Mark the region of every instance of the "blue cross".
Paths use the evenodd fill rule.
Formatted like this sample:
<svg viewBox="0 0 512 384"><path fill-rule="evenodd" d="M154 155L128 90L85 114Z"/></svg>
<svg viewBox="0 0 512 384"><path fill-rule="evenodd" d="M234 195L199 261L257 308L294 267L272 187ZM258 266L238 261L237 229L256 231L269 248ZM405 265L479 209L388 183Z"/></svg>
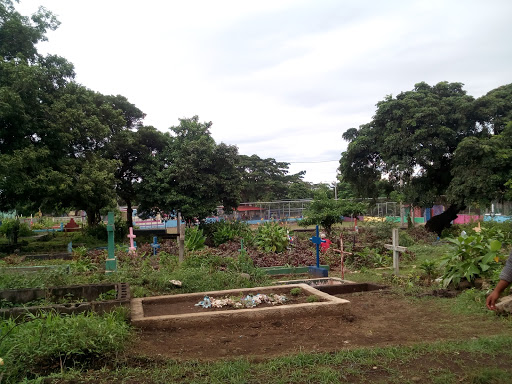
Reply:
<svg viewBox="0 0 512 384"><path fill-rule="evenodd" d="M325 243L326 241L322 239L321 238L319 235L319 227L317 224L316 229L316 236L310 238L309 240L314 244L316 244L316 267L319 268L320 266L319 259L320 249L320 245L321 243Z"/></svg>
<svg viewBox="0 0 512 384"><path fill-rule="evenodd" d="M153 239L153 244L152 242L151 246L153 249L153 255L155 256L157 252L157 248L158 249L160 248L160 244L158 244L156 235Z"/></svg>

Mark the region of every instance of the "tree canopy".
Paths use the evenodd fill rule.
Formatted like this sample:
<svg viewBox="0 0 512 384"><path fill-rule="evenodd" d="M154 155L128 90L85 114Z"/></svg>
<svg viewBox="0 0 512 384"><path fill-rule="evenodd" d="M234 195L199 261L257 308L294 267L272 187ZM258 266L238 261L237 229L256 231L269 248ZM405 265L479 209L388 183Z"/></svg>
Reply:
<svg viewBox="0 0 512 384"><path fill-rule="evenodd" d="M366 197L375 197L379 191L379 184L384 180L397 191L403 193L407 201L429 207L442 196L446 196L453 212L457 213L469 203L477 201L486 202L499 195L508 177L504 166L508 153L506 147L509 134L505 127L512 110L512 86L501 87L476 100L465 92L461 83L442 82L432 86L423 82L415 85L412 91L402 92L394 98L390 96L377 103L377 110L371 122L346 131L343 136L349 143L347 150L343 153L340 162L340 169L343 179L350 183L358 195ZM472 177L483 166L493 174L488 176L493 182L485 182L483 175ZM467 183L478 183L478 188L472 187Z"/></svg>
<svg viewBox="0 0 512 384"><path fill-rule="evenodd" d="M272 158L263 159L256 155L249 156L245 155L240 155L240 163L239 167L241 174L241 199L246 202L257 201L268 201L288 198L291 186L295 184L293 191L297 194L304 194L300 190L304 185L300 183L305 172L304 171L294 174L288 174L289 163L283 162L278 162Z"/></svg>
<svg viewBox="0 0 512 384"><path fill-rule="evenodd" d="M200 123L198 116L187 119L180 119L180 124L170 128L171 134L165 148L155 156L155 163L141 171L141 177L137 187L139 198L139 210L141 214L152 215L159 213L174 213L181 212L185 219L203 219L215 212L218 205L223 204L226 211L238 207L240 192L240 174L238 168L238 151L236 147L223 144L216 144L210 133L211 122Z"/></svg>

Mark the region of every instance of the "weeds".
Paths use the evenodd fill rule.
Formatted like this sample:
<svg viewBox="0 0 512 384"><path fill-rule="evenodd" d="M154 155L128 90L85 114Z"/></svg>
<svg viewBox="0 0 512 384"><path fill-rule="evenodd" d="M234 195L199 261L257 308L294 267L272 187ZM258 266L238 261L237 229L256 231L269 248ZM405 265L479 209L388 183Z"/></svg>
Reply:
<svg viewBox="0 0 512 384"><path fill-rule="evenodd" d="M125 314L119 310L106 315L100 316L92 313L67 316L61 316L52 312L44 313L30 321L17 325L12 320L3 321L0 330L2 337L0 345L0 355L5 360L5 365L0 367L7 383L17 383L22 377L33 378L53 372L57 369L62 372L69 367L79 368L84 364L106 359L113 357L123 349L131 334L130 328L124 318Z"/></svg>

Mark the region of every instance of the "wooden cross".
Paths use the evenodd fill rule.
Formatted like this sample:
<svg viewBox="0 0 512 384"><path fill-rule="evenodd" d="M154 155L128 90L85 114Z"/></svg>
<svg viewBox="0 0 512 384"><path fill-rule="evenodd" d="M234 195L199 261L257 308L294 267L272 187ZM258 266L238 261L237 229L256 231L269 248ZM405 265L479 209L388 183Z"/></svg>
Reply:
<svg viewBox="0 0 512 384"><path fill-rule="evenodd" d="M399 241L398 228L393 228L392 231L392 245L386 244L384 246L385 248L393 251L393 263L394 273L398 275L399 271L399 253L404 252L408 249L407 248L402 246L399 246Z"/></svg>
<svg viewBox="0 0 512 384"><path fill-rule="evenodd" d="M129 253L135 253L136 249L136 248L134 244L134 238L136 238L136 235L133 234L133 227L130 227L129 230L129 235L126 236L130 239L130 242Z"/></svg>
<svg viewBox="0 0 512 384"><path fill-rule="evenodd" d="M344 279L344 269L345 271L344 264L344 256L345 254L350 255L353 253L344 251L343 246L343 235L344 234L340 233L340 249L334 249L334 251L340 253L341 255L341 277L343 281Z"/></svg>

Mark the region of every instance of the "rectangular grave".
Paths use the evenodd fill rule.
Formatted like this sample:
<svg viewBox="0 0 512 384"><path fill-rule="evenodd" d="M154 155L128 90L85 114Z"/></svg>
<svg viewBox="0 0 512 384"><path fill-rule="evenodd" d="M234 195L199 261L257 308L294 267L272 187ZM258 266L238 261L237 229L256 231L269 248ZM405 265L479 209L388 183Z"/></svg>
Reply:
<svg viewBox="0 0 512 384"><path fill-rule="evenodd" d="M299 280L279 281L278 284L293 284L302 283L307 284L321 291L330 295L349 294L357 292L362 292L386 289L388 286L371 283L358 283L337 278L333 278L329 277L330 278L305 279Z"/></svg>
<svg viewBox="0 0 512 384"><path fill-rule="evenodd" d="M101 284L96 284L80 285L60 287L51 287L43 289L30 289L4 290L0 291L0 300L18 305L33 302L40 300L57 301L64 298L71 303L38 306L19 306L0 309L0 318L23 318L27 313L36 314L42 311L55 311L59 313L67 314L89 312L103 313L108 312L116 307L123 306L129 307L130 297L129 285L125 283L105 283ZM115 298L107 300L99 300L102 294L115 290Z"/></svg>
<svg viewBox="0 0 512 384"><path fill-rule="evenodd" d="M287 320L297 317L326 315L338 313L342 306L346 305L350 301L329 295L305 284L291 284L293 285L262 287L173 295L133 299L131 303L131 316L132 324L141 328L149 328L168 329L206 327L215 323L231 324L245 322ZM206 296L217 298L222 298L232 296L242 296L250 294L281 294L290 295L291 288L300 288L306 295L317 296L320 302L307 302L296 304L283 304L272 306L241 309L227 309L219 311L207 309L200 309L194 308L196 303L200 302ZM186 302L191 311L183 313L182 309L173 312L173 306L183 308L182 302Z"/></svg>

